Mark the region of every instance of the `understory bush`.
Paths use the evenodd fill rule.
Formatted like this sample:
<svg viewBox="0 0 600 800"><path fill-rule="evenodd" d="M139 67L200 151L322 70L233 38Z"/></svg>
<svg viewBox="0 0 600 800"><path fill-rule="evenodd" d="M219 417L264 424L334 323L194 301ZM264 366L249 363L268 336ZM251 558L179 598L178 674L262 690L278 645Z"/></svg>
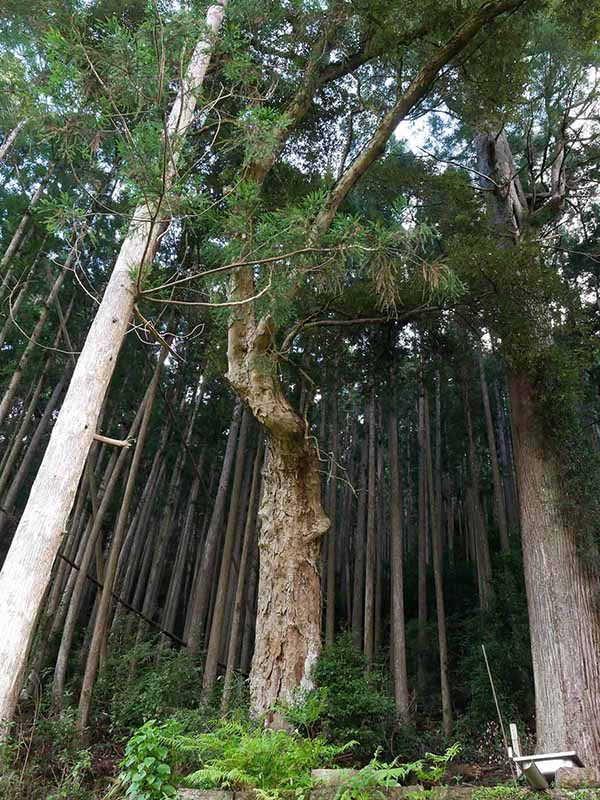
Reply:
<svg viewBox="0 0 600 800"><path fill-rule="evenodd" d="M169 719L179 711L196 709L200 706L202 681L202 665L184 650L173 650L166 648L160 651L160 660L156 658L159 645L158 640L153 637L119 654L110 661L102 675L95 693L95 707L107 709L112 729L121 732L128 733L150 719Z"/></svg>
<svg viewBox="0 0 600 800"><path fill-rule="evenodd" d="M127 744L121 780L126 789L126 795L134 800L156 800L175 796L177 784L200 789L253 790L259 800L276 800L284 794L302 799L315 785L311 773L313 769L335 765L337 759L358 743L352 741L342 745L331 744L322 736L306 737L296 732L267 729L259 724L234 720L216 721L208 732L191 735L184 732L181 723L172 720L161 724L151 719L137 730ZM443 781L449 763L461 749L456 743L442 755L427 753L424 758L405 764L397 758L389 764L379 758L378 752L363 769L342 783L335 800L361 800L374 795L382 788L400 785L409 778L430 785Z"/></svg>
<svg viewBox="0 0 600 800"><path fill-rule="evenodd" d="M341 743L353 740L359 743L353 751L353 755L364 763L380 748L388 755L393 751L392 742L396 724L396 716L394 699L382 671L374 668L368 670L364 655L354 648L350 634L343 634L336 639L333 645L324 649L315 671L316 685L327 689L320 713L320 720L323 733L332 741Z"/></svg>

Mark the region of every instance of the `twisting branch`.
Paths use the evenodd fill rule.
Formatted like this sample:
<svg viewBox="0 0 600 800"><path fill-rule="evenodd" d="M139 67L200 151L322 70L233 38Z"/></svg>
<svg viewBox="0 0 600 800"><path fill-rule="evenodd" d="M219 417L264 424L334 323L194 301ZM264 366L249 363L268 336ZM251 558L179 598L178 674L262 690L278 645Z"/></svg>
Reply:
<svg viewBox="0 0 600 800"><path fill-rule="evenodd" d="M148 296L156 292L196 280L196 279L230 271L234 269L271 263L291 258L298 255L313 252L328 252L341 251L345 248L339 247L311 247L301 248L278 255L259 259L237 261L209 270L180 278L161 285L161 286L149 288L140 293L140 296L149 299Z"/></svg>

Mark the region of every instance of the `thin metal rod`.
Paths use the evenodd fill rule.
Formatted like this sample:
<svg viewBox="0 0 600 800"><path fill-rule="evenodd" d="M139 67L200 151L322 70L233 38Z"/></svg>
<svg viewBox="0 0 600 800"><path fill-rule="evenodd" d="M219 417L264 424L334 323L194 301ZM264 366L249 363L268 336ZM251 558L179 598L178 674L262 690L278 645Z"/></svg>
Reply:
<svg viewBox="0 0 600 800"><path fill-rule="evenodd" d="M509 755L510 751L502 717L496 692L491 670L488 659L486 649L484 643L481 646L487 671L492 691L494 701L499 721L506 753ZM512 760L509 756L509 762L513 779L517 780L514 773L514 766Z"/></svg>

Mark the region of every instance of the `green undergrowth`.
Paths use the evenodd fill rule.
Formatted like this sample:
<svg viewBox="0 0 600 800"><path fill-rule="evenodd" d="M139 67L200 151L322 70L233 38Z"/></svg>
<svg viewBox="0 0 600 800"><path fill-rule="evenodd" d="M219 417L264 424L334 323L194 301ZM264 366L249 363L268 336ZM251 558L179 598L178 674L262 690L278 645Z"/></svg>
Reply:
<svg viewBox="0 0 600 800"><path fill-rule="evenodd" d="M322 735L310 737L295 731L265 729L261 724L235 720L216 721L207 732L193 734L185 733L181 723L172 720L163 724L151 719L138 729L128 742L122 768L121 784L126 787L126 795L134 800L152 800L175 796L177 785L200 789L252 790L259 800L277 800L282 797L304 798L314 786L311 771L317 768L332 767L357 744L354 740L342 745L329 743ZM378 794L383 789L401 785L409 779L430 785L443 781L449 763L461 749L456 743L442 755L427 753L425 757L409 763L403 763L398 759L388 762L380 760L378 754L364 767L344 782L337 792L336 800L365 800Z"/></svg>

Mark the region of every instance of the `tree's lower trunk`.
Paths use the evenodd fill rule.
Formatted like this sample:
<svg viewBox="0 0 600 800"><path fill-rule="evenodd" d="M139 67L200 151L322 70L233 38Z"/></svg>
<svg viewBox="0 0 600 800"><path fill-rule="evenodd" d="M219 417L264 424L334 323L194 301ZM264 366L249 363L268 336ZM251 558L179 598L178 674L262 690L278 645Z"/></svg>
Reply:
<svg viewBox="0 0 600 800"><path fill-rule="evenodd" d="M231 698L232 684L239 649L238 642L243 612L243 604L248 602L246 587L247 583L246 579L249 570L252 545L254 541L261 480L260 471L264 458L263 437L259 436L258 446L254 459L254 463L250 493L248 501L242 548L239 560L239 568L229 640L229 644L221 705L222 712L226 712Z"/></svg>
<svg viewBox="0 0 600 800"><path fill-rule="evenodd" d="M388 415L389 468L390 476L391 536L391 564L392 576L391 599L391 643L396 711L400 720L407 721L409 714L409 697L406 662L404 596L403 554L402 499L402 488L400 480L398 445L398 432L395 406L391 406Z"/></svg>
<svg viewBox="0 0 600 800"><path fill-rule="evenodd" d="M203 680L203 692L208 698L214 690L217 676L219 654L221 643L224 638L223 624L225 617L225 610L228 590L241 496L243 473L246 460L246 444L250 417L248 412L244 408L240 428L227 524L219 573L213 614L207 650Z"/></svg>
<svg viewBox="0 0 600 800"><path fill-rule="evenodd" d="M426 631L428 611L427 596L427 535L428 531L427 486L427 475L425 437L424 387L421 383L418 404L418 431L419 453L418 492L418 619L417 642L417 683L419 694L423 696L425 685L425 665Z"/></svg>
<svg viewBox="0 0 600 800"><path fill-rule="evenodd" d="M503 552L508 552L510 548L507 523L504 490L501 478L496 445L496 440L490 404L489 394L481 347L480 345L477 351L480 382L486 427L491 470L492 474L494 501L494 517L499 531L501 548Z"/></svg>
<svg viewBox="0 0 600 800"><path fill-rule="evenodd" d="M368 476L367 521L366 529L364 621L363 649L369 665L374 661L374 640L376 577L377 541L376 534L375 506L376 474L376 433L375 410L375 397L373 392L369 402L368 418L369 422Z"/></svg>
<svg viewBox="0 0 600 800"><path fill-rule="evenodd" d="M318 564L321 538L327 530L329 522L322 509L317 455L311 442L300 429L296 435L270 433L260 510L261 530L260 538L259 597L256 624L255 648L250 678L251 708L255 715L267 714L269 723L275 726L284 724L272 710L277 701L290 701L297 687L312 688L312 671L317 661L321 645L321 590Z"/></svg>
<svg viewBox="0 0 600 800"><path fill-rule="evenodd" d="M209 528L202 549L199 565L194 583L191 605L189 631L187 635L187 646L191 655L196 656L199 652L205 631L205 620L209 606L212 583L211 578L218 555L218 548L221 536L227 496L234 465L234 459L242 412L242 404L238 399L235 404L216 497L214 503Z"/></svg>
<svg viewBox="0 0 600 800"><path fill-rule="evenodd" d="M366 440L362 445L362 452L357 481L359 497L357 507L357 515L355 520L353 541L354 549L354 567L352 601L352 635L354 647L358 649L362 649L363 639L364 609L363 604L365 584L365 543L367 492L368 445Z"/></svg>
<svg viewBox="0 0 600 800"><path fill-rule="evenodd" d="M574 749L587 766L600 765L600 617L597 604L599 583L582 559L574 531L560 510L563 502L561 469L554 454L546 447L534 404L531 382L525 374L512 374L509 382L521 518L524 570L528 604L536 702L537 752L554 752Z"/></svg>
<svg viewBox="0 0 600 800"><path fill-rule="evenodd" d="M335 590L336 568L336 526L339 531L339 525L336 524L337 508L337 496L338 492L337 481L338 435L338 406L337 393L332 399L331 440L331 456L332 460L329 478L330 484L328 511L332 524L327 536L327 578L326 617L326 631L325 640L327 645L332 645L334 640L335 626L335 604L336 594Z"/></svg>

